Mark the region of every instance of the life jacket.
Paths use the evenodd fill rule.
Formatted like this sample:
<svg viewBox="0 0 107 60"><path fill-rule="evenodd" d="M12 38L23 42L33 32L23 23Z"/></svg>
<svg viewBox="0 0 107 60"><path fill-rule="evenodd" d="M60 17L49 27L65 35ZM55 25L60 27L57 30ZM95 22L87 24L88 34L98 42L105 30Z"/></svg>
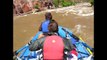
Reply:
<svg viewBox="0 0 107 60"><path fill-rule="evenodd" d="M48 31L48 26L50 22L50 20L44 20L46 21L42 22L42 27L41 25L42 31L43 33L47 33L49 30Z"/></svg>
<svg viewBox="0 0 107 60"><path fill-rule="evenodd" d="M43 56L44 60L52 59L53 60L53 59L58 60L63 60L63 57L64 53L63 55L64 51L64 45L63 41L61 37L56 35L54 35L50 36L46 37L46 38L44 42L43 49Z"/></svg>

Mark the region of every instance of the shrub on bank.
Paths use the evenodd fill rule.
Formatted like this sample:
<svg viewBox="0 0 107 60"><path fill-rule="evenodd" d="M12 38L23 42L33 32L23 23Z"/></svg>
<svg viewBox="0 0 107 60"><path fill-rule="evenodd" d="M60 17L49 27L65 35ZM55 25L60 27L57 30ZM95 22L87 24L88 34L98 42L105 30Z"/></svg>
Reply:
<svg viewBox="0 0 107 60"><path fill-rule="evenodd" d="M66 1L62 2L62 6L65 7L77 4L73 2L64 2Z"/></svg>
<svg viewBox="0 0 107 60"><path fill-rule="evenodd" d="M54 4L56 8L57 6L58 8L59 4L58 0L53 0L53 4Z"/></svg>
<svg viewBox="0 0 107 60"><path fill-rule="evenodd" d="M39 9L39 6L37 5L34 6L35 9Z"/></svg>
<svg viewBox="0 0 107 60"><path fill-rule="evenodd" d="M59 0L53 0L53 2L55 6L55 7L59 7L59 5L63 7L72 6L70 5L75 5L76 3L71 1Z"/></svg>
<svg viewBox="0 0 107 60"><path fill-rule="evenodd" d="M94 5L94 0L90 0L91 7L92 6Z"/></svg>

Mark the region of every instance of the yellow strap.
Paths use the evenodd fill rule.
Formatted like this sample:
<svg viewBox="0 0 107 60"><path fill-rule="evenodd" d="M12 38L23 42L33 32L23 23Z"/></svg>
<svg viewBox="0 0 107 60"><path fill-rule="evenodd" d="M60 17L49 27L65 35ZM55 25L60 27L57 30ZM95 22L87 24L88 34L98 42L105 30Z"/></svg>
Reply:
<svg viewBox="0 0 107 60"><path fill-rule="evenodd" d="M93 54L89 48L87 48L88 52L92 55Z"/></svg>
<svg viewBox="0 0 107 60"><path fill-rule="evenodd" d="M89 48L86 48L91 55L93 54ZM83 42L85 42L83 40L79 35L80 40Z"/></svg>
<svg viewBox="0 0 107 60"><path fill-rule="evenodd" d="M83 40L79 35L79 39L83 42L85 42Z"/></svg>

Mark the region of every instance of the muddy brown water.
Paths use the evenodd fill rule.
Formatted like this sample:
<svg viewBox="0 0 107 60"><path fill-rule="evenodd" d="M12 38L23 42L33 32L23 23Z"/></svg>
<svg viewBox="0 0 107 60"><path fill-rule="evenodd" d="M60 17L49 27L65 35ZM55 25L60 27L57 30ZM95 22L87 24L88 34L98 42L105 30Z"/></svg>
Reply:
<svg viewBox="0 0 107 60"><path fill-rule="evenodd" d="M45 17L44 18L44 13L40 13L42 14L31 14L27 16L21 17L14 17L13 26L13 51L14 51L20 48L29 42L38 31L38 29L40 25L41 22L44 21ZM66 15L68 16L63 16L63 15L62 13L58 13L52 12L53 18L54 19L58 22L58 24L67 28L71 30L72 30L73 33L78 36L81 36L84 41L89 45L92 47L94 47L94 17L92 16L85 17L83 16L79 16L71 14ZM76 31L77 31L75 27L76 25L80 25L84 27L81 28L81 33L76 33Z"/></svg>

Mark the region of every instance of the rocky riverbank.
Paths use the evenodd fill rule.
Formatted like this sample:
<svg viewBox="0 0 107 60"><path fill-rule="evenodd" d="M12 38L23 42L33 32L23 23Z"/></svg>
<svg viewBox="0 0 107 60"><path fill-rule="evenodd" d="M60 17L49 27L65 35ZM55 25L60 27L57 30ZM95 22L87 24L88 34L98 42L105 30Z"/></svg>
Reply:
<svg viewBox="0 0 107 60"><path fill-rule="evenodd" d="M63 7L55 9L47 9L43 11L39 12L35 12L35 9L33 13L26 14L18 16L15 17L22 17L27 16L31 14L39 14L47 12L53 12L53 11L57 13L62 13L63 16L67 16L69 14L73 14L81 16L89 16L94 15L94 7L92 7L90 3L85 3L87 2L83 3L79 3L73 6Z"/></svg>

